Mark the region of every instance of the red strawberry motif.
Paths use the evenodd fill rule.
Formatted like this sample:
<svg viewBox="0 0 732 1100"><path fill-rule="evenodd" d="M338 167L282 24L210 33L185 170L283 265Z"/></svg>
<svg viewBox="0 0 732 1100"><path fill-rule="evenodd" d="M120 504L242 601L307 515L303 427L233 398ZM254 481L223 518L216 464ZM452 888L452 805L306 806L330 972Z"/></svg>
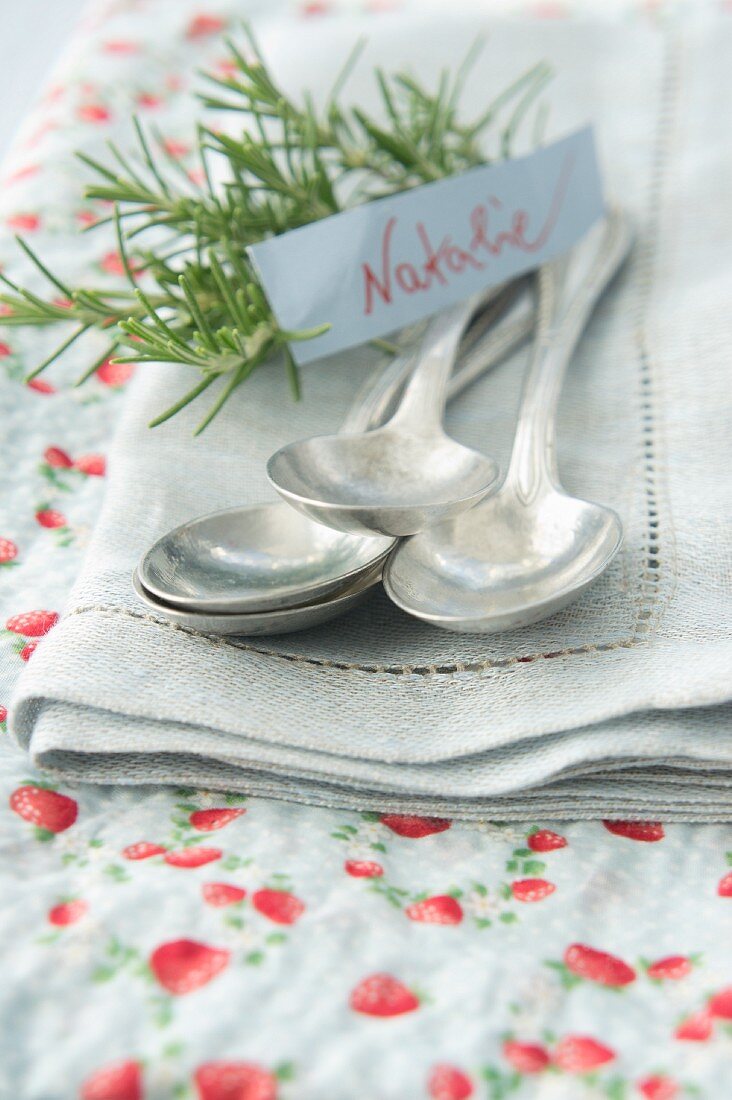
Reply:
<svg viewBox="0 0 732 1100"><path fill-rule="evenodd" d="M679 1094L679 1087L677 1083L670 1078L662 1074L654 1074L637 1082L637 1091L647 1100L674 1100Z"/></svg>
<svg viewBox="0 0 732 1100"><path fill-rule="evenodd" d="M27 388L43 395L54 395L57 391L55 387L44 379L35 378L29 380L25 383Z"/></svg>
<svg viewBox="0 0 732 1100"><path fill-rule="evenodd" d="M422 817L413 815L385 814L380 817L381 823L400 836L415 839L442 832L450 828L452 821L434 817Z"/></svg>
<svg viewBox="0 0 732 1100"><path fill-rule="evenodd" d="M57 447L51 446L46 449L43 456L45 463L49 466L56 468L71 468L73 465L73 461L68 453Z"/></svg>
<svg viewBox="0 0 732 1100"><path fill-rule="evenodd" d="M0 358L7 358L13 354L13 350L8 344L4 342L0 342Z"/></svg>
<svg viewBox="0 0 732 1100"><path fill-rule="evenodd" d="M168 155L174 159L182 159L190 153L191 149L190 144L173 139L167 139L163 141L163 148ZM235 63L235 69L237 68Z"/></svg>
<svg viewBox="0 0 732 1100"><path fill-rule="evenodd" d="M18 549L16 545L12 540L2 537L0 537L0 566L11 562L17 557Z"/></svg>
<svg viewBox="0 0 732 1100"><path fill-rule="evenodd" d="M688 1017L681 1022L674 1033L675 1038L682 1041L701 1042L707 1041L711 1037L713 1029L713 1020L708 1010L702 1010Z"/></svg>
<svg viewBox="0 0 732 1100"><path fill-rule="evenodd" d="M437 895L414 903L406 907L405 912L409 919L418 922L447 925L459 924L463 918L463 911L458 901L450 895Z"/></svg>
<svg viewBox="0 0 732 1100"><path fill-rule="evenodd" d="M217 860L221 858L223 854L222 850L216 848L190 847L178 850L166 852L163 858L164 862L175 867L185 869L193 869Z"/></svg>
<svg viewBox="0 0 732 1100"><path fill-rule="evenodd" d="M17 213L8 217L7 222L8 227L19 232L32 232L37 230L41 224L40 219L37 215L28 213Z"/></svg>
<svg viewBox="0 0 732 1100"><path fill-rule="evenodd" d="M566 16L565 0L536 0L532 7L532 13L535 18L544 19L560 19Z"/></svg>
<svg viewBox="0 0 732 1100"><path fill-rule="evenodd" d="M647 967L647 975L654 980L678 980L691 973L693 966L692 960L684 956L677 955L661 958Z"/></svg>
<svg viewBox="0 0 732 1100"><path fill-rule="evenodd" d="M712 1017L727 1020L732 1020L732 987L728 987L713 996L708 1003L708 1010Z"/></svg>
<svg viewBox="0 0 732 1100"><path fill-rule="evenodd" d="M350 1007L355 1011L366 1015L385 1018L404 1014L416 1010L419 1006L419 999L398 980L389 974L378 973L363 979L353 990L349 999Z"/></svg>
<svg viewBox="0 0 732 1100"><path fill-rule="evenodd" d="M206 883L202 885L202 892L204 901L210 906L219 908L235 904L243 900L246 895L246 890L237 886L225 883Z"/></svg>
<svg viewBox="0 0 732 1100"><path fill-rule="evenodd" d="M720 881L717 888L717 892L720 897L732 897L732 871L731 871L723 877Z"/></svg>
<svg viewBox="0 0 732 1100"><path fill-rule="evenodd" d="M144 860L162 854L166 852L166 847L149 842L143 841L128 846L122 850L121 854L123 858L132 861Z"/></svg>
<svg viewBox="0 0 732 1100"><path fill-rule="evenodd" d="M5 177L5 184L10 185L25 179L30 178L38 173L40 166L36 164L28 164Z"/></svg>
<svg viewBox="0 0 732 1100"><path fill-rule="evenodd" d="M78 806L75 800L54 790L27 785L16 789L10 797L9 804L11 809L22 818L48 833L57 834L64 831L73 825L78 816Z"/></svg>
<svg viewBox="0 0 732 1100"><path fill-rule="evenodd" d="M0 725L5 723L7 716L7 710L5 706L0 705Z"/></svg>
<svg viewBox="0 0 732 1100"><path fill-rule="evenodd" d="M46 635L57 622L59 617L56 612L44 610L37 610L20 614L7 620L5 625L7 630L25 637L37 638Z"/></svg>
<svg viewBox="0 0 732 1100"><path fill-rule="evenodd" d="M85 1081L81 1088L80 1100L143 1100L142 1066L136 1061L125 1061L111 1064L97 1071Z"/></svg>
<svg viewBox="0 0 732 1100"><path fill-rule="evenodd" d="M111 116L109 110L101 104L87 103L80 106L77 112L78 116L81 121L95 123L102 123L108 121Z"/></svg>
<svg viewBox="0 0 732 1100"><path fill-rule="evenodd" d="M37 126L27 139L23 143L22 148L34 148L46 134L58 129L60 123L49 119Z"/></svg>
<svg viewBox="0 0 732 1100"><path fill-rule="evenodd" d="M189 23L186 32L186 37L190 39L194 39L203 37L221 32L226 25L224 20L218 16L202 13L195 16Z"/></svg>
<svg viewBox="0 0 732 1100"><path fill-rule="evenodd" d="M120 252L113 251L105 254L99 262L101 268L109 274L120 275L125 275L125 266Z"/></svg>
<svg viewBox="0 0 732 1100"><path fill-rule="evenodd" d="M570 1035L561 1040L554 1052L553 1061L555 1065L566 1072L575 1073L586 1073L614 1060L615 1052L610 1048L590 1037L574 1035Z"/></svg>
<svg viewBox="0 0 732 1100"><path fill-rule="evenodd" d="M37 641L33 641L24 646L19 655L22 660L27 662L36 650L38 643Z"/></svg>
<svg viewBox="0 0 732 1100"><path fill-rule="evenodd" d="M552 894L556 889L554 884L546 880L538 878L529 878L527 879L514 881L511 886L512 893L516 900L523 902L536 902L541 900Z"/></svg>
<svg viewBox="0 0 732 1100"><path fill-rule="evenodd" d="M276 923L286 925L294 924L306 909L304 903L287 891L266 888L256 891L252 896L252 903L255 909L269 919Z"/></svg>
<svg viewBox="0 0 732 1100"><path fill-rule="evenodd" d="M187 939L180 939L163 944L150 955L149 964L153 974L162 987L175 996L185 995L207 984L228 966L231 954L228 950L211 947L205 944Z"/></svg>
<svg viewBox="0 0 732 1100"><path fill-rule="evenodd" d="M344 864L344 868L346 873L354 877L381 877L384 873L383 867L376 861L346 860Z"/></svg>
<svg viewBox="0 0 732 1100"><path fill-rule="evenodd" d="M565 837L550 830L544 829L531 834L527 839L528 846L532 851L539 852L546 852L566 847L568 843Z"/></svg>
<svg viewBox="0 0 732 1100"><path fill-rule="evenodd" d="M533 1074L541 1072L550 1064L550 1057L547 1051L538 1044L507 1040L503 1045L503 1054L515 1070L521 1074Z"/></svg>
<svg viewBox="0 0 732 1100"><path fill-rule="evenodd" d="M36 520L43 528L54 529L67 526L67 518L60 512L53 509L42 509L35 513Z"/></svg>
<svg viewBox="0 0 732 1100"><path fill-rule="evenodd" d="M160 106L163 101L160 97L152 93L140 93L137 98L137 105L143 108L150 109L154 109Z"/></svg>
<svg viewBox="0 0 732 1100"><path fill-rule="evenodd" d="M570 972L582 978L605 985L618 987L628 985L636 979L636 971L620 959L610 954L582 944L573 944L568 947L564 955L564 962Z"/></svg>
<svg viewBox="0 0 732 1100"><path fill-rule="evenodd" d="M617 821L603 820L602 824L608 831L616 835L643 842L656 842L661 840L666 836L662 823L650 821Z"/></svg>
<svg viewBox="0 0 732 1100"><path fill-rule="evenodd" d="M463 1071L454 1066L446 1064L439 1064L434 1066L430 1073L427 1084L428 1094L431 1100L468 1100L474 1093L473 1083Z"/></svg>
<svg viewBox="0 0 732 1100"><path fill-rule="evenodd" d="M121 40L109 40L104 43L103 48L105 52L115 54L133 54L139 51L139 47L137 43L129 40L119 39Z"/></svg>
<svg viewBox="0 0 732 1100"><path fill-rule="evenodd" d="M80 899L75 899L70 901L61 903L53 907L48 914L48 919L51 924L60 927L64 927L75 923L83 917L88 911L88 903Z"/></svg>
<svg viewBox="0 0 732 1100"><path fill-rule="evenodd" d="M106 471L106 461L104 456L96 454L90 454L79 457L74 463L74 468L80 472L88 476L104 476Z"/></svg>
<svg viewBox="0 0 732 1100"><path fill-rule="evenodd" d="M194 828L201 831L214 831L224 827L232 821L244 814L247 810L240 808L220 808L218 809L208 809L195 811L190 814L189 821Z"/></svg>
<svg viewBox="0 0 732 1100"><path fill-rule="evenodd" d="M193 1075L197 1091L198 1100L276 1100L278 1085L276 1076L262 1067L253 1063L223 1061L206 1063L200 1066Z"/></svg>
<svg viewBox="0 0 732 1100"><path fill-rule="evenodd" d="M101 269L108 273L113 275L126 276L127 272L125 266L121 253L117 251L112 251L105 254L99 262ZM128 263L130 270L134 273L139 272L141 263L139 258L132 257L128 257Z"/></svg>
<svg viewBox="0 0 732 1100"><path fill-rule="evenodd" d="M96 374L97 378L105 385L115 388L123 386L133 375L135 368L135 364L125 363L115 363L108 357L97 369Z"/></svg>
<svg viewBox="0 0 732 1100"><path fill-rule="evenodd" d="M230 78L235 76L238 71L238 65L236 61L231 58L224 57L219 59L215 62L213 67L217 74L224 78Z"/></svg>

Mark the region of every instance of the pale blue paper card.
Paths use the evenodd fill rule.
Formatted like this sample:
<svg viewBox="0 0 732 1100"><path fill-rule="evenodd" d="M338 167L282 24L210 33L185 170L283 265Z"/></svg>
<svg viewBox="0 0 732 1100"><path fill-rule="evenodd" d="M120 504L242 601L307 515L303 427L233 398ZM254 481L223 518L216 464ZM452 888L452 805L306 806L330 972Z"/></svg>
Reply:
<svg viewBox="0 0 732 1100"><path fill-rule="evenodd" d="M571 248L603 213L604 203L592 129L588 127L529 155L439 181L341 213L254 245L248 249L280 326L293 331L330 322L331 330L316 339L292 343L293 356L301 364L387 334L451 305L477 292L529 271Z"/></svg>

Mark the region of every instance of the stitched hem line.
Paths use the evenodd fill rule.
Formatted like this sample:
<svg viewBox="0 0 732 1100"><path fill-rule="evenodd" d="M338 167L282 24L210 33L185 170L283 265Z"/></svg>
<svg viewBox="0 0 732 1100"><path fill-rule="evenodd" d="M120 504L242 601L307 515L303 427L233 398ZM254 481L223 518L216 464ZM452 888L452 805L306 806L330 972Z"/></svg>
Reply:
<svg viewBox="0 0 732 1100"><path fill-rule="evenodd" d="M233 641L229 638L203 633L170 621L158 619L154 615L106 605L89 605L75 609L68 617L87 614L97 614L117 616L160 627L208 642L215 648L234 648L239 650L277 658L287 662L337 670L392 675L449 675L466 672L478 672L488 670L507 670L542 659L550 659L568 656L597 653L633 647L646 639L634 638L605 643L588 643L584 645L550 652L518 657L514 656L495 659L487 658L480 661L425 665L384 665L341 662L334 660L280 652L241 641Z"/></svg>

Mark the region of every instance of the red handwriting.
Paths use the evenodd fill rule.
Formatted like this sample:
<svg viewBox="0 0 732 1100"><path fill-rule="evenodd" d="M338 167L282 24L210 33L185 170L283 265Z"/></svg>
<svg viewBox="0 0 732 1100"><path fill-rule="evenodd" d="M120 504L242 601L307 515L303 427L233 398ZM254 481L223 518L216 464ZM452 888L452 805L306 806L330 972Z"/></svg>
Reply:
<svg viewBox="0 0 732 1100"><path fill-rule="evenodd" d="M546 217L533 238L529 233L529 215L525 209L517 208L507 218L501 201L492 196L488 203L476 205L469 214L470 240L466 247L456 244L448 234L435 244L423 222L416 223L415 230L422 254L418 262L396 260L393 254L394 235L399 221L396 217L389 218L383 230L379 263L376 272L370 263L362 263L364 283L364 313L369 316L373 311L378 297L384 305L391 305L397 290L409 295L429 291L435 284L448 285L452 277L463 275L466 270L483 271L490 261L509 249L530 254L538 252L548 243L555 228L566 196L575 158L569 154L564 160ZM492 229L491 218L496 211L506 227L499 230Z"/></svg>

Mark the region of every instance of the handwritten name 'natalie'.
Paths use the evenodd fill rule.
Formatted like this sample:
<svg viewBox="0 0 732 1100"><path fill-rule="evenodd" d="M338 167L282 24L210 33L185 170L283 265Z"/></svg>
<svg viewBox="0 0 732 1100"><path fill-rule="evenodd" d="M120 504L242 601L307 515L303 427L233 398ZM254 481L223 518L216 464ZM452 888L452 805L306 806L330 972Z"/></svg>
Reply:
<svg viewBox="0 0 732 1100"><path fill-rule="evenodd" d="M488 266L490 259L501 255L506 248L531 254L540 250L548 244L559 217L568 190L574 159L570 154L563 162L545 219L535 234L530 236L528 212L522 208L506 212L504 203L492 195L487 202L473 207L469 215L470 238L465 246L455 243L450 235L445 235L436 247L431 240L428 227L422 222L417 222L414 228L423 257L417 262L394 258L394 242L399 223L398 217L390 217L383 228L377 272L369 262L362 263L364 297L363 310L365 315L373 314L377 297L386 306L391 305L398 291L408 295L427 292L436 284L444 286L467 270L480 271ZM490 219L497 214L508 228L493 230Z"/></svg>

